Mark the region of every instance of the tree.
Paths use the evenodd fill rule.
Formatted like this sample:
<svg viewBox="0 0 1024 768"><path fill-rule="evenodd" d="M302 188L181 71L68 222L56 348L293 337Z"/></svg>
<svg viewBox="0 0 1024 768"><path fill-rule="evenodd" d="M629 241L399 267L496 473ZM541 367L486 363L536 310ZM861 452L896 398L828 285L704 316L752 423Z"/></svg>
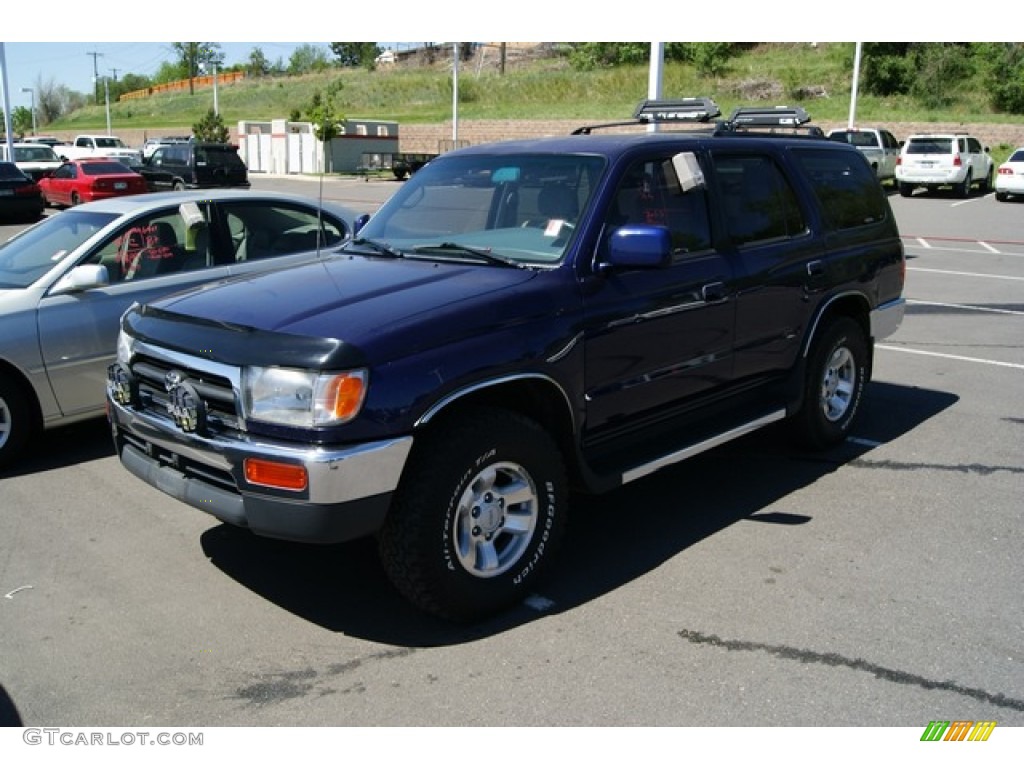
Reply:
<svg viewBox="0 0 1024 768"><path fill-rule="evenodd" d="M971 59L969 46L958 43L925 44L916 58L917 71L911 93L930 108L939 108L947 106L954 100L958 85L967 81L973 73L974 63Z"/></svg>
<svg viewBox="0 0 1024 768"><path fill-rule="evenodd" d="M990 94L990 102L995 110L1012 114L1024 114L1024 47L1021 43L1005 42L979 44L979 50L976 55L985 63L986 69L985 78Z"/></svg>
<svg viewBox="0 0 1024 768"><path fill-rule="evenodd" d="M197 141L224 143L229 142L230 134L221 117L211 107L203 118L197 123L193 125L192 130Z"/></svg>
<svg viewBox="0 0 1024 768"><path fill-rule="evenodd" d="M11 118L13 129L13 133L22 136L32 132L33 126L32 110L29 107L19 106L12 111Z"/></svg>
<svg viewBox="0 0 1024 768"><path fill-rule="evenodd" d="M200 72L203 67L212 65L221 66L223 62L223 54L218 43L182 42L174 42L170 44L178 57L178 63L181 69L185 71L189 82L189 89L190 95L194 95L194 79Z"/></svg>
<svg viewBox="0 0 1024 768"><path fill-rule="evenodd" d="M326 50L322 47L306 43L299 46L292 52L287 70L289 75L299 75L326 71L331 65Z"/></svg>
<svg viewBox="0 0 1024 768"><path fill-rule="evenodd" d="M649 62L650 52L650 43L585 42L571 44L568 53L569 62L575 69L585 71L616 66L626 64L637 64Z"/></svg>
<svg viewBox="0 0 1024 768"><path fill-rule="evenodd" d="M362 67L368 70L374 69L376 59L383 50L374 42L332 42L329 46L339 66L355 68Z"/></svg>
<svg viewBox="0 0 1024 768"><path fill-rule="evenodd" d="M343 115L336 110L335 103L343 85L339 79L329 85L323 95L319 90L314 93L310 105L306 111L313 128L314 136L323 143L324 153L324 170L329 173L332 169L330 148L331 140L339 135L341 126L345 119Z"/></svg>
<svg viewBox="0 0 1024 768"><path fill-rule="evenodd" d="M916 71L916 66L911 54L916 44L910 43L888 42L890 43L864 43L862 49L862 82L865 93L884 96L908 93L912 87Z"/></svg>
<svg viewBox="0 0 1024 768"><path fill-rule="evenodd" d="M244 68L247 76L254 77L264 77L270 73L270 64L261 48L255 46L250 53L248 61Z"/></svg>
<svg viewBox="0 0 1024 768"><path fill-rule="evenodd" d="M40 77L35 84L35 96L37 125L45 125L55 121L61 117L87 105L90 99L89 95L72 91L64 85L56 85L52 78L44 81Z"/></svg>

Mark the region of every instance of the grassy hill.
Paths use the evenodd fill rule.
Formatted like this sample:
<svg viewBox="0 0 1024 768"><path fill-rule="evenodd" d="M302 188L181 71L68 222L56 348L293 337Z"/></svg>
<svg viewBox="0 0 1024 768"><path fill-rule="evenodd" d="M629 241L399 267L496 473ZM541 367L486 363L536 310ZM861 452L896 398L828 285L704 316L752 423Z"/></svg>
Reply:
<svg viewBox="0 0 1024 768"><path fill-rule="evenodd" d="M497 55L492 48L482 47L474 60L459 65L459 119L551 120L558 119L610 120L628 116L647 91L648 67L633 66L585 72L574 71L563 57L537 55L512 58L503 75L497 71ZM450 60L429 65L409 64L369 71L358 69L340 69L317 75L252 79L218 88L218 106L225 123L287 117L294 112L305 113L316 92L340 86L339 98L344 116L396 120L403 124L438 123L451 118L452 76ZM849 114L854 43L763 44L729 61L726 71L714 78L700 78L692 65L670 63L665 66L662 91L666 97L710 95L719 103L725 115L740 104L801 104L817 122L845 121ZM924 122L1019 123L1021 117L991 113L981 82L962 82L955 106L941 110L926 109L910 97L883 98L859 95L856 115L859 122L892 123ZM212 88L110 104L111 123L118 128L189 127L213 106ZM104 130L107 124L104 105L83 108L45 127L46 132L80 132Z"/></svg>

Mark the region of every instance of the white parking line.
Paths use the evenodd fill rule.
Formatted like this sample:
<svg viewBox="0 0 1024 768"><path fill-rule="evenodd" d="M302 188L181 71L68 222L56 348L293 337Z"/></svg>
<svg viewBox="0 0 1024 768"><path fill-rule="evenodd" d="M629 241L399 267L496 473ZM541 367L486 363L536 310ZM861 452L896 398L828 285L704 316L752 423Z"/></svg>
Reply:
<svg viewBox="0 0 1024 768"><path fill-rule="evenodd" d="M907 299L907 305L921 305L943 307L973 311L1024 316L1024 311L993 308L970 305L928 301L912 299Z"/></svg>
<svg viewBox="0 0 1024 768"><path fill-rule="evenodd" d="M962 361L1015 369L1024 370L1024 364L1018 364L949 354L918 350L882 344L878 344L875 349L881 349L912 354Z"/></svg>
<svg viewBox="0 0 1024 768"><path fill-rule="evenodd" d="M964 276L988 278L1016 281L1024 281L1024 276L997 275L980 273L933 269L918 267L911 267L907 266L907 271L926 272L940 274L945 274L959 276Z"/></svg>
<svg viewBox="0 0 1024 768"><path fill-rule="evenodd" d="M1000 252L999 250L982 241L978 241L978 245L986 249L991 253L995 254L999 254Z"/></svg>

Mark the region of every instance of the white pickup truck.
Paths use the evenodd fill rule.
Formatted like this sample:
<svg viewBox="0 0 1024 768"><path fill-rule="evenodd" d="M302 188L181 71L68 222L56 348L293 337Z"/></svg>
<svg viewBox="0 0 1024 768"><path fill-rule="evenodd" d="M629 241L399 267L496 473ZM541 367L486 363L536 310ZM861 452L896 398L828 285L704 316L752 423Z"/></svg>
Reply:
<svg viewBox="0 0 1024 768"><path fill-rule="evenodd" d="M56 146L54 150L63 160L73 160L91 157L107 157L125 159L134 164L141 164L142 158L140 150L130 148L119 137L107 135L78 135L72 144Z"/></svg>

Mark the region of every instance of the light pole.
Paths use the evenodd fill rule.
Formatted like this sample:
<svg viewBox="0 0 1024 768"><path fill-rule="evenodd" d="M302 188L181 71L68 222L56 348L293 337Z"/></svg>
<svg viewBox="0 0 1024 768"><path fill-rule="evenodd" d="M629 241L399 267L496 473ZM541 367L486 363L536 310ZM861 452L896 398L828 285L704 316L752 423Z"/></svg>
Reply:
<svg viewBox="0 0 1024 768"><path fill-rule="evenodd" d="M104 84L105 104L106 120L107 136L111 135L110 99L109 90L109 79L105 77L103 78Z"/></svg>
<svg viewBox="0 0 1024 768"><path fill-rule="evenodd" d="M34 99L34 88L22 87L21 90L24 94L26 92L30 94L31 98L32 131L34 137L37 133L36 114Z"/></svg>

